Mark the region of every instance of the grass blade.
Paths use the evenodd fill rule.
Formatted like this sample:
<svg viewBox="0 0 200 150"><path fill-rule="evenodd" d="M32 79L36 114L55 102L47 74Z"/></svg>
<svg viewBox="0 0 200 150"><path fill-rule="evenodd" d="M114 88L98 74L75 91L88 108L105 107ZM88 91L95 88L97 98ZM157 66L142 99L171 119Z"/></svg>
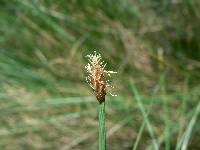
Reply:
<svg viewBox="0 0 200 150"><path fill-rule="evenodd" d="M197 120L197 118L200 112L200 103L199 103L196 109L195 113L190 122L186 131L185 132L183 139L183 141L182 145L181 150L186 150L188 145L188 143L191 137L192 130Z"/></svg>
<svg viewBox="0 0 200 150"><path fill-rule="evenodd" d="M131 80L131 87L132 93L133 93L138 104L139 108L141 111L144 118L144 120L147 126L148 131L152 139L153 145L154 145L154 149L157 150L159 149L156 139L154 135L153 130L151 126L150 122L147 115L147 112L146 112L144 107L141 101L141 98L137 90L137 89L134 84L133 80Z"/></svg>
<svg viewBox="0 0 200 150"><path fill-rule="evenodd" d="M132 150L136 150L138 146L139 142L141 138L141 136L143 132L145 125L145 121L143 121L142 126L141 126L137 137L134 145Z"/></svg>

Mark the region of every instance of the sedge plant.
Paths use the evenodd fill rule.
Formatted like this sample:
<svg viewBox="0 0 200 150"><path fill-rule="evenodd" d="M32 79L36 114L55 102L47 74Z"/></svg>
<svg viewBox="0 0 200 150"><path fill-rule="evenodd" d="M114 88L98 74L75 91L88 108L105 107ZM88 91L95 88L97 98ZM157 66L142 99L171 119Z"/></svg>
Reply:
<svg viewBox="0 0 200 150"><path fill-rule="evenodd" d="M102 59L101 55L96 53L96 51L95 50L94 54L90 54L85 57L87 57L89 62L85 67L87 71L88 75L86 78L86 80L89 85L93 90L95 96L99 103L99 144L99 150L105 150L106 148L106 138L105 119L105 100L107 92L111 94L112 96L116 96L107 91L107 88L112 87L107 78L112 76L110 75L117 72L112 71L108 71L105 69L106 65Z"/></svg>

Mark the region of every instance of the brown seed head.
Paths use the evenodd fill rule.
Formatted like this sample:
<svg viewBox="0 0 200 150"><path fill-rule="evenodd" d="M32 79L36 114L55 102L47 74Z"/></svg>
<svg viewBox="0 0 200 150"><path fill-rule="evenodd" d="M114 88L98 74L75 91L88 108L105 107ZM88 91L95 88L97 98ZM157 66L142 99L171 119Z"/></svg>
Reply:
<svg viewBox="0 0 200 150"><path fill-rule="evenodd" d="M101 55L96 53L96 51L95 50L94 54L90 54L85 57L88 57L89 62L85 67L87 71L89 74L86 78L86 80L87 82L94 91L94 93L96 97L100 104L101 103L105 101L106 89L108 87L112 87L108 82L110 81L106 80L107 75L108 76L110 77L112 73L116 73L118 72L109 71L105 70L106 63L105 65L101 59ZM117 95L113 95L110 93L112 96L116 96Z"/></svg>

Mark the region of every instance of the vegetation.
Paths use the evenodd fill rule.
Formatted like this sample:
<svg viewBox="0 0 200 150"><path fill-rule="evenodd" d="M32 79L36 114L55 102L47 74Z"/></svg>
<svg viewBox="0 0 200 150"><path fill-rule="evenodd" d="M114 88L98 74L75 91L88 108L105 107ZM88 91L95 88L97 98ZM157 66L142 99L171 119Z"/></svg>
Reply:
<svg viewBox="0 0 200 150"><path fill-rule="evenodd" d="M63 150L70 149L93 150L98 148L98 103L91 94L91 90L85 82L84 66L86 62L85 55L95 50L102 54L108 63L107 67L117 71L117 79L112 83L116 88L117 97L111 97L107 96L106 107L107 150L151 149L172 150L200 149L199 142L200 129L199 125L200 101L199 103L200 77L200 2L193 0L167 0L163 1L155 0L76 0L48 0L0 0L0 130L0 149L59 149Z"/></svg>

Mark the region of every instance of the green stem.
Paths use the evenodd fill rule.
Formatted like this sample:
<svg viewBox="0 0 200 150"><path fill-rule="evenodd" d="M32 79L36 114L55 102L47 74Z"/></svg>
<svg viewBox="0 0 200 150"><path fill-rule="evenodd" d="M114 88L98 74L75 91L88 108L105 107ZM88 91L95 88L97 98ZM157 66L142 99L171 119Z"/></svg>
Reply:
<svg viewBox="0 0 200 150"><path fill-rule="evenodd" d="M106 138L105 123L105 102L101 102L103 103L99 104L99 150L106 150Z"/></svg>

